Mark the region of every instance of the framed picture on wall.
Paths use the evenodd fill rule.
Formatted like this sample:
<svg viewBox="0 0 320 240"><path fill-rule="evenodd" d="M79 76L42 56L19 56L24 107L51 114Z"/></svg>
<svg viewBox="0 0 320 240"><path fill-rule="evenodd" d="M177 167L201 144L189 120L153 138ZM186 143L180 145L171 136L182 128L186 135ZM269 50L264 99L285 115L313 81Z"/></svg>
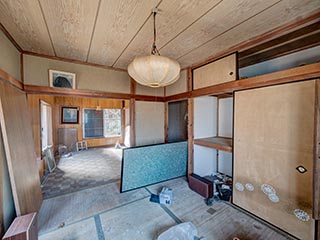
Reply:
<svg viewBox="0 0 320 240"><path fill-rule="evenodd" d="M65 88L75 89L76 85L76 74L74 73L60 71L54 70L49 70L49 79L50 87Z"/></svg>
<svg viewBox="0 0 320 240"><path fill-rule="evenodd" d="M78 124L79 122L79 108L77 107L62 107L61 112L61 123L64 124Z"/></svg>

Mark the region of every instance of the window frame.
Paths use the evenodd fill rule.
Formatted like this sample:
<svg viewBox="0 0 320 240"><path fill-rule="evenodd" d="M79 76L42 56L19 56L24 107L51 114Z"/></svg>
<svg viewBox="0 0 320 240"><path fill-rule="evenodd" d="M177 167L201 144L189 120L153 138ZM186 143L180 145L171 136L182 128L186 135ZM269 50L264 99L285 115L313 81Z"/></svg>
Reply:
<svg viewBox="0 0 320 240"><path fill-rule="evenodd" d="M93 110L97 111L97 109L96 108L92 108L88 107L89 108L82 108L82 138L85 139L96 139L109 138L122 137L123 134L122 129L123 131L122 120L123 116L122 109L120 108L101 108L102 113L103 117L102 116L103 124L103 136L99 137L89 137L85 136L85 110ZM104 133L105 125L104 120L105 122L104 113L103 111L106 109L119 109L120 111L120 123L121 121L120 129L120 133L119 135L105 136Z"/></svg>

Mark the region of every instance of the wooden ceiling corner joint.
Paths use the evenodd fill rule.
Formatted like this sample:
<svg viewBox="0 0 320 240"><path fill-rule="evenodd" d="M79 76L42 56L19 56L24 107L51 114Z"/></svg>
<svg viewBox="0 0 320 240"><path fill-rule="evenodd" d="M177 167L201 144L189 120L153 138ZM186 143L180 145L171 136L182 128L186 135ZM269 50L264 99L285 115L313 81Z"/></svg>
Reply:
<svg viewBox="0 0 320 240"><path fill-rule="evenodd" d="M6 36L15 47L21 54L23 51L23 50L19 45L14 39L11 35L3 25L4 24L0 23L0 28L1 30Z"/></svg>
<svg viewBox="0 0 320 240"><path fill-rule="evenodd" d="M23 51L23 54L40 57L54 60L67 62L84 65L95 67L112 70L116 71L127 72L127 70L125 69L123 69L112 67L107 66L99 64L86 62L80 60L76 60L60 57L47 55L45 54L41 54L33 52L27 51Z"/></svg>

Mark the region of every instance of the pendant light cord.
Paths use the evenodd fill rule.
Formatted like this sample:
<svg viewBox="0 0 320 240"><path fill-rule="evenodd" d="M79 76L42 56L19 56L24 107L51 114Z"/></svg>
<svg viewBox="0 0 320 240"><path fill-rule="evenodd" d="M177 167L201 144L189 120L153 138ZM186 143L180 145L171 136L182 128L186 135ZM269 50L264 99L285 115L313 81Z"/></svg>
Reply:
<svg viewBox="0 0 320 240"><path fill-rule="evenodd" d="M153 10L153 19L154 35L154 40L153 42L151 54L154 55L159 55L160 57L160 54L156 46L156 22L155 18L156 20L156 15L158 10L159 9L155 8Z"/></svg>

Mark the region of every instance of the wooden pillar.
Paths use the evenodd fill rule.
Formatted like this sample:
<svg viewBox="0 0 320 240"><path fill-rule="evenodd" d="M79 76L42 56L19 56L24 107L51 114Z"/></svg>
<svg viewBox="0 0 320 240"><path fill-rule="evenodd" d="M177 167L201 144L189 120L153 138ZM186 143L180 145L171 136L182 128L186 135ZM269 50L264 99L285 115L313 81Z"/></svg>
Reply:
<svg viewBox="0 0 320 240"><path fill-rule="evenodd" d="M319 221L320 217L320 80L316 80L315 83L315 106L314 127L314 156L313 181L313 218ZM318 227L318 231L319 233L319 229Z"/></svg>
<svg viewBox="0 0 320 240"><path fill-rule="evenodd" d="M135 99L131 98L130 101L130 146L132 147L136 145L135 139L136 141L135 132Z"/></svg>
<svg viewBox="0 0 320 240"><path fill-rule="evenodd" d="M165 102L164 105L164 138L166 144L168 141L168 102Z"/></svg>
<svg viewBox="0 0 320 240"><path fill-rule="evenodd" d="M189 180L189 174L193 173L194 162L193 159L193 154L194 136L194 100L193 98L189 98L188 101L188 176L187 176Z"/></svg>

